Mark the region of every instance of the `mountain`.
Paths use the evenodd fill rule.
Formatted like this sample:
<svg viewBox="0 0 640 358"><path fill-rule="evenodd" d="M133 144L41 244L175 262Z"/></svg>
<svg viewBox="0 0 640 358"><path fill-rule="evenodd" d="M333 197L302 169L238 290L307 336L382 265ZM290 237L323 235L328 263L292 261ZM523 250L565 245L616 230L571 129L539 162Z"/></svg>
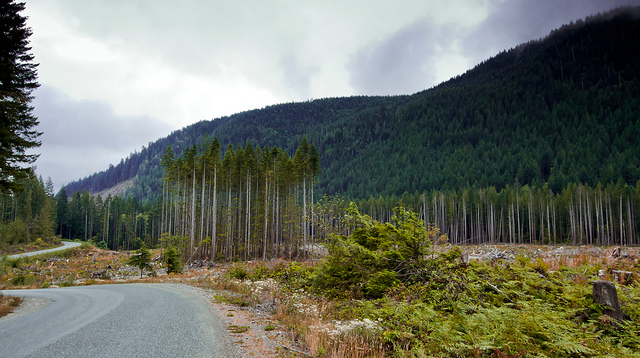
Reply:
<svg viewBox="0 0 640 358"><path fill-rule="evenodd" d="M573 181L592 185L619 181L634 185L640 178L640 43L640 7L619 9L560 27L543 39L532 41L500 53L461 75L430 89L408 96L328 98L306 102L281 104L190 125L148 145L111 168L66 185L67 193L85 190L95 194L127 180L134 181L125 192L140 198L153 199L162 193L160 159L169 144L178 156L185 148L216 136L226 149L226 143L278 147L292 152L304 135L320 154L322 171L317 182L317 188L321 193L359 198L436 190L453 190L474 185L501 188L514 183L539 185L546 182L556 193Z"/></svg>

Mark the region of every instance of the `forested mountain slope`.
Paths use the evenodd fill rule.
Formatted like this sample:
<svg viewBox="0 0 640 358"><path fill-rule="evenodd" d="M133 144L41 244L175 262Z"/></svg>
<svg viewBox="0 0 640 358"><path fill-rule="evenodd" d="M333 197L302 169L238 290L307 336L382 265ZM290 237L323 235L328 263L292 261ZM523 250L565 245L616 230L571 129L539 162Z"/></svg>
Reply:
<svg viewBox="0 0 640 358"><path fill-rule="evenodd" d="M132 154L118 165L68 185L67 193L85 190L95 193L128 179L135 178L135 185L127 192L139 198L153 199L162 193L160 158L169 144L178 155L189 145L203 142L204 136L217 137L224 147L229 143L250 143L261 147L274 145L291 152L305 134L319 152L322 170L317 182L319 192L356 198L438 190L450 190L475 185L500 188L513 184L539 184L547 181L555 193L571 182L580 182L595 186L598 182L609 183L620 179L634 185L640 178L640 31L639 8L626 8L590 18L558 29L544 39L530 42L501 53L459 76L438 86L410 96L329 98L309 102L281 104L194 124L171 134Z"/></svg>

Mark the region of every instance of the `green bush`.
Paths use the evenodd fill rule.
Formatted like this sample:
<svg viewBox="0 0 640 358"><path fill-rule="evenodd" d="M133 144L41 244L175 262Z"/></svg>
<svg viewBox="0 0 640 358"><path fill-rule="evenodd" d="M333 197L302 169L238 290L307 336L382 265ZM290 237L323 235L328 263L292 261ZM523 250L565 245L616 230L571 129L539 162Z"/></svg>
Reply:
<svg viewBox="0 0 640 358"><path fill-rule="evenodd" d="M383 224L361 214L352 205L347 220L352 232L351 236L333 236L328 246L329 255L313 276L314 290L334 299L331 318L340 321L359 319L370 319L379 329L373 333L390 357L417 357L426 356L449 357L557 357L640 356L640 284L635 280L621 282L618 294L626 319L620 323L603 314L604 307L593 304L591 281L598 278L599 265L585 265L553 271L549 269L547 262L541 259L532 260L522 253L515 261L501 260L463 264L459 259L463 252L458 246L444 253L429 252L430 243L437 240L438 230L426 230L414 214L398 208L392 222ZM283 270L273 277L286 282L295 269Z"/></svg>
<svg viewBox="0 0 640 358"><path fill-rule="evenodd" d="M182 272L182 264L180 259L180 255L174 247L170 245L167 248L165 255L165 260L167 267L167 273L178 273Z"/></svg>
<svg viewBox="0 0 640 358"><path fill-rule="evenodd" d="M236 279L243 280L247 278L248 274L247 270L243 267L239 265L235 265L228 273L229 276Z"/></svg>
<svg viewBox="0 0 640 358"><path fill-rule="evenodd" d="M9 279L8 283L11 285L18 286L25 286L30 285L36 282L38 280L37 279L34 275L26 273L18 273L10 279Z"/></svg>
<svg viewBox="0 0 640 358"><path fill-rule="evenodd" d="M149 250L143 245L140 249L136 250L135 253L130 256L127 262L129 265L138 267L140 270L140 275L141 279L144 270L153 271L153 267L151 265L151 254Z"/></svg>
<svg viewBox="0 0 640 358"><path fill-rule="evenodd" d="M328 245L329 255L321 268L317 272L315 286L330 296L364 298L379 298L396 283L409 281L415 274L426 267L426 257L432 241L437 238L439 231L434 228L426 230L422 221L418 220L418 215L401 207L397 207L390 223L381 223L359 212L353 202L348 209L347 222L353 230L349 237L333 235ZM455 251L450 255L459 255Z"/></svg>

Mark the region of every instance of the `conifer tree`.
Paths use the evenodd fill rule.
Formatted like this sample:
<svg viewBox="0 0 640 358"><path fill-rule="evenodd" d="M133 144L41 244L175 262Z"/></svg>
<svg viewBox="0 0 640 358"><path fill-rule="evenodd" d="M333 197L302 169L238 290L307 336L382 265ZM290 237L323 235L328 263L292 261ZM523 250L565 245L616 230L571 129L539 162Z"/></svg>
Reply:
<svg viewBox="0 0 640 358"><path fill-rule="evenodd" d="M182 272L182 265L180 260L180 256L175 248L176 247L169 245L165 254L165 259L167 266L167 273L178 273Z"/></svg>
<svg viewBox="0 0 640 358"><path fill-rule="evenodd" d="M30 53L29 38L32 33L30 29L26 27L26 17L18 14L25 9L25 3L17 3L13 0L0 0L0 190L15 189L19 187L17 180L25 177L33 170L22 165L33 163L37 158L38 154L27 154L27 150L41 145L37 139L41 133L35 130L39 120L32 114L33 107L29 105L33 98L31 94L39 85L37 81L36 64L32 62L34 58Z"/></svg>
<svg viewBox="0 0 640 358"><path fill-rule="evenodd" d="M141 248L135 251L135 254L130 256L127 262L129 265L138 267L140 270L140 277L142 278L143 271L148 270L150 271L154 269L151 265L151 254L144 244L143 244Z"/></svg>

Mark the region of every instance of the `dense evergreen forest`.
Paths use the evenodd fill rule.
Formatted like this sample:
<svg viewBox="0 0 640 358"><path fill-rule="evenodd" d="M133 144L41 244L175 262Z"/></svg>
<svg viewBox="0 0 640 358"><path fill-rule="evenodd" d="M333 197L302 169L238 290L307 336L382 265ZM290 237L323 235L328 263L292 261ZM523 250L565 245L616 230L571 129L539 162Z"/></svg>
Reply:
<svg viewBox="0 0 640 358"><path fill-rule="evenodd" d="M54 230L56 225L55 216L56 212L53 185L50 179L44 182L40 176L40 179L31 174L15 183L20 187L11 191L0 192L0 251L4 251L16 246L34 243L43 244L54 239Z"/></svg>
<svg viewBox="0 0 640 358"><path fill-rule="evenodd" d="M542 40L526 43L483 62L463 75L428 90L410 96L336 98L277 105L191 125L149 145L115 166L67 186L67 192L87 190L93 194L127 179L135 178L135 186L128 191L140 200L156 198L162 191L160 159L169 144L178 155L194 144L201 145L205 135L216 137L223 143L240 143L283 148L291 154L304 135L318 150L323 170L318 179L318 193L360 198L436 190L453 190L474 185L501 189L518 181L521 185L541 185L546 181L554 192L559 192L571 182L588 184L593 187L622 179L632 186L640 177L640 98L640 63L637 56L640 28L636 8L594 17L558 29Z"/></svg>
<svg viewBox="0 0 640 358"><path fill-rule="evenodd" d="M320 170L318 152L304 137L292 157L277 147L255 147L249 143L245 147L228 144L224 153L218 138L206 139L202 147L192 146L186 149L182 156L176 156L169 145L161 161L163 172L163 184L162 195L152 203L147 200L142 204L130 195L125 201L118 196L104 198L91 195L86 191L73 193L70 200L64 187L57 196L58 234L67 238L91 239L101 247L115 249L138 249L143 243L148 246L171 245L179 249L186 260L209 259L228 260L284 257L300 257L307 252L304 248L311 244L312 226L314 193L313 182Z"/></svg>
<svg viewBox="0 0 640 358"><path fill-rule="evenodd" d="M463 75L412 96L335 98L277 105L191 125L151 144L110 169L68 185L57 195L58 231L63 237L93 239L112 248L136 248L143 242L153 246L165 241L181 247L186 258L239 259L298 255L306 243L324 240L328 231L348 232L341 222L349 200L356 200L362 211L383 222L389 220L393 207L400 204L419 213L425 224L434 223L451 243L521 243L637 245L640 199L640 63L636 54L640 39L640 8L618 10L564 26L544 39L527 43L488 59ZM133 177L135 185L121 198L89 195ZM303 146L313 149L320 166L301 175L298 153ZM219 143L235 143L224 150Z"/></svg>

